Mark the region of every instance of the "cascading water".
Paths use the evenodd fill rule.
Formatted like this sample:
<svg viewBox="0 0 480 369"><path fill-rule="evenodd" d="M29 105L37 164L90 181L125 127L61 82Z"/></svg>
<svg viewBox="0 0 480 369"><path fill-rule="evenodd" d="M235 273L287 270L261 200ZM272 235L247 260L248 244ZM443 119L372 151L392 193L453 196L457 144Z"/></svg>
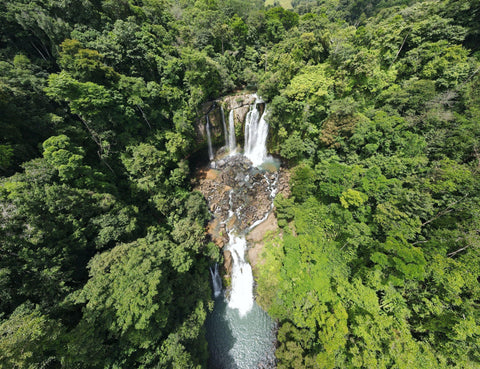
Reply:
<svg viewBox="0 0 480 369"><path fill-rule="evenodd" d="M229 142L228 147L230 152L230 156L236 152L236 138L235 134L234 117L234 110L232 109L229 114Z"/></svg>
<svg viewBox="0 0 480 369"><path fill-rule="evenodd" d="M264 103L260 98L255 95L256 99L251 109L247 114L245 122L245 142L244 155L251 160L254 166L260 166L267 158L266 144L268 133L268 124L265 119L266 111L266 106L262 115L257 104Z"/></svg>
<svg viewBox="0 0 480 369"><path fill-rule="evenodd" d="M218 270L218 264L216 263L214 267L210 267L210 272L212 280L212 283L214 295L215 298L219 297L222 292L222 284L221 277Z"/></svg>
<svg viewBox="0 0 480 369"><path fill-rule="evenodd" d="M251 265L246 261L247 246L246 233L265 219L271 209L277 181L277 173L264 173L257 168L249 166L249 162L243 155L235 155L219 161L216 170L225 173L219 177L228 181L218 185L223 188L227 185L232 188L223 194L222 206L215 207L219 212L218 217L228 234L228 243L225 247L232 257L231 284L225 295L217 290L216 273L211 270L215 301L214 310L207 318L207 338L210 352L209 369L233 369L274 368L275 335L274 331L275 325L269 316L255 303L253 291L254 283ZM212 202L219 199L218 187L208 185L210 191L207 196ZM254 203L262 198L262 204Z"/></svg>
<svg viewBox="0 0 480 369"><path fill-rule="evenodd" d="M229 135L228 133L226 124L225 120L225 116L223 106L220 106L221 110L221 114L223 127L225 140L225 147L228 148L229 148Z"/></svg>
<svg viewBox="0 0 480 369"><path fill-rule="evenodd" d="M210 161L212 161L214 158L213 150L212 145L211 135L210 128L210 124L208 114L206 116L206 130L207 134L208 152Z"/></svg>
<svg viewBox="0 0 480 369"><path fill-rule="evenodd" d="M253 297L253 277L251 267L245 260L245 253L247 249L246 240L244 236L235 236L232 231L229 234L230 241L227 249L231 252L233 261L230 299L228 305L230 308L239 310L240 317L243 317L252 309L254 300Z"/></svg>

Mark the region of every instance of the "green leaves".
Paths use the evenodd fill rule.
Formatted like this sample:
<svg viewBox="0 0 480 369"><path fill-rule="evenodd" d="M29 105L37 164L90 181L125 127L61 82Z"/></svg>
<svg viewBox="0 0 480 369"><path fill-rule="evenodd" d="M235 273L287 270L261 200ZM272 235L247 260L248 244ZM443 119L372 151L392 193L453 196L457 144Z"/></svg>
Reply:
<svg viewBox="0 0 480 369"><path fill-rule="evenodd" d="M103 325L115 335L131 335L133 341L141 339L140 331L145 331L154 322L159 335L168 320L168 306L171 302L172 292L167 283L167 276L164 265L166 257L165 248L160 242L148 244L146 240L139 240L134 243L120 245L109 251L94 257L89 264L90 272L90 279L76 299L77 302L86 302L85 313L87 320L94 319Z"/></svg>
<svg viewBox="0 0 480 369"><path fill-rule="evenodd" d="M51 365L58 365L60 360L53 353L57 345L61 344L61 336L64 332L60 324L41 313L41 311L30 303L26 303L17 307L8 319L0 321L0 368L4 369L11 368L34 368Z"/></svg>
<svg viewBox="0 0 480 369"><path fill-rule="evenodd" d="M340 200L340 202L344 208L348 208L350 206L356 206L356 207L360 206L368 200L368 196L365 194L361 192L351 189L349 189L341 193Z"/></svg>

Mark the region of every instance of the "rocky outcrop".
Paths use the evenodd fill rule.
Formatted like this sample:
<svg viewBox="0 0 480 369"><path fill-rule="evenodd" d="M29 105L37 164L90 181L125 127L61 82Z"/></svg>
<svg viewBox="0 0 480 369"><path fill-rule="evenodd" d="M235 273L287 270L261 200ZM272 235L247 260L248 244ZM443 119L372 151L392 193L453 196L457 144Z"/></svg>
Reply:
<svg viewBox="0 0 480 369"><path fill-rule="evenodd" d="M278 172L263 171L251 166L251 162L245 157L241 155L223 157L213 163L214 168L200 170L197 174L198 181L196 189L206 197L213 218L206 229L213 242L222 249L229 241L228 230L234 229L243 230L248 233L252 226L265 219L272 209L272 194L277 185L278 179ZM229 255L225 255L225 269L228 273L232 264L228 261Z"/></svg>
<svg viewBox="0 0 480 369"><path fill-rule="evenodd" d="M200 179L197 189L204 195L208 202L210 209L218 225L210 227L221 231L220 225L225 223L229 217L229 212L230 208L234 209L235 216L229 220L235 223L228 228L246 229L256 222L264 218L271 209L271 201L270 197L277 180L277 172L263 172L256 168L252 168L249 160L241 155L229 157L215 161L215 169L210 169L199 175ZM234 187L235 191L231 191Z"/></svg>
<svg viewBox="0 0 480 369"><path fill-rule="evenodd" d="M286 198L290 197L291 193L289 182L290 182L291 173L286 169L284 168L280 168L279 173L278 183L277 190L277 194L281 194Z"/></svg>
<svg viewBox="0 0 480 369"><path fill-rule="evenodd" d="M243 93L244 94L239 94L226 96L220 99L208 102L203 105L197 118L195 126L196 128L196 138L198 146L202 146L206 144L206 116L208 115L210 121L212 138L214 144L220 145L220 146L224 144L224 137L222 117L222 113L221 109L223 106L224 116L228 127L228 118L230 110L234 110L234 116L235 130L237 133L237 138L241 139L243 135L245 118L251 106L255 100L255 95Z"/></svg>
<svg viewBox="0 0 480 369"><path fill-rule="evenodd" d="M264 250L265 243L265 238L268 233L273 237L278 230L277 220L275 216L274 212L271 212L265 221L261 223L256 227L248 234L246 238L249 245L248 254L248 259L252 268L254 275L257 275L256 270L261 262L261 257Z"/></svg>

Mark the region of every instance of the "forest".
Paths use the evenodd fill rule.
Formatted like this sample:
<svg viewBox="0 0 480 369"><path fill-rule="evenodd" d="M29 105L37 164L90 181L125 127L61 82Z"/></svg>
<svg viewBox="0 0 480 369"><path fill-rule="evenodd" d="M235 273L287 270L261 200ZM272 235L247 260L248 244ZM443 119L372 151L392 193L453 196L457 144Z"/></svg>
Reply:
<svg viewBox="0 0 480 369"><path fill-rule="evenodd" d="M277 196L274 203L279 230L269 238L257 282L257 300L279 323L276 355L278 368L480 368L480 21L480 0L295 0L288 2L253 0L3 0L0 4L0 350L0 368L207 368L208 353L204 322L213 305L208 266L221 258L218 248L206 238L205 227L210 218L205 198L193 190L194 158L202 148L194 134L202 103L239 90L256 91L268 103L270 131L268 147L291 173L291 197Z"/></svg>

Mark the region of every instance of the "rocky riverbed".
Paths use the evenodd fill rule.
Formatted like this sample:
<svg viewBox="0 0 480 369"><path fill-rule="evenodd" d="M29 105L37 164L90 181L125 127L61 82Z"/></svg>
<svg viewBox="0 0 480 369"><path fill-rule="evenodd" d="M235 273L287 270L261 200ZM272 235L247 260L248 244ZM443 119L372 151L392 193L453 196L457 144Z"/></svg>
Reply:
<svg viewBox="0 0 480 369"><path fill-rule="evenodd" d="M232 230L245 234L250 244L248 255L251 264L255 266L263 248L263 237L267 231L273 231L277 228L275 216L272 211L272 199L279 191L287 196L289 191L288 182L288 172L274 168L267 170L254 167L248 159L242 155L225 156L225 157L211 163L210 167L201 169L197 174L197 180L196 189L204 195L208 202L210 210L213 216L207 230L212 240L218 247L223 248L229 241L228 232ZM228 251L224 250L224 265L227 275L231 269L231 256Z"/></svg>

